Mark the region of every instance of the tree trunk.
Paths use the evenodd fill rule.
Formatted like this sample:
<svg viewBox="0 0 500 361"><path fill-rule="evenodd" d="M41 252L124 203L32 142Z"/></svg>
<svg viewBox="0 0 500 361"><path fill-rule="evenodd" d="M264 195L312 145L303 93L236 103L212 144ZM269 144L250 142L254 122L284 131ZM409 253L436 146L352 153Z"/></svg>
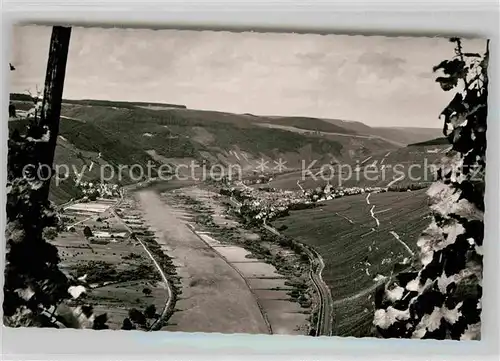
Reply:
<svg viewBox="0 0 500 361"><path fill-rule="evenodd" d="M59 128L62 98L71 31L71 27L54 26L52 32L49 51L42 106L39 122L40 127L47 126L49 132L49 140L40 157L40 164L46 165L42 171L44 178L53 175L52 169ZM50 187L50 177L44 184L44 192L47 199Z"/></svg>

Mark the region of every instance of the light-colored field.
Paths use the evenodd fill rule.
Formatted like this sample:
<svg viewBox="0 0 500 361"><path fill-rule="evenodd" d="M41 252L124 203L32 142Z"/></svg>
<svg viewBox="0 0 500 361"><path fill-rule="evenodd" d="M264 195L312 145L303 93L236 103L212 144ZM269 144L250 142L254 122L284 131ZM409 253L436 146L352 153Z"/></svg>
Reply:
<svg viewBox="0 0 500 361"><path fill-rule="evenodd" d="M261 262L240 262L235 265L241 272L245 278L284 278L284 276L280 275L276 270L274 266Z"/></svg>
<svg viewBox="0 0 500 361"><path fill-rule="evenodd" d="M230 262L233 263L240 262L238 263L245 262L253 262L257 261L249 257L252 254L248 251L240 247L230 246L218 246L218 248L215 244L211 246L216 246L219 253Z"/></svg>
<svg viewBox="0 0 500 361"><path fill-rule="evenodd" d="M291 302L288 300L273 299L261 298L262 307L267 310L269 321L273 326L273 334L294 334L303 335L307 332L307 328L304 324L304 319L309 315L303 314L304 311L298 303ZM297 325L292 330L289 328L293 325Z"/></svg>
<svg viewBox="0 0 500 361"><path fill-rule="evenodd" d="M263 290L280 289L284 290L285 289L289 290L293 288L292 287L286 284L285 285L286 279L280 278L282 279L269 279L256 278L252 279L249 279L249 283L253 290Z"/></svg>
<svg viewBox="0 0 500 361"><path fill-rule="evenodd" d="M289 301L290 296L289 298L288 291L286 290L281 290L261 289L258 289L254 290L255 294L262 300L266 299L273 300L278 300Z"/></svg>
<svg viewBox="0 0 500 361"><path fill-rule="evenodd" d="M100 213L104 212L109 209L109 207L114 203L98 201L93 201L95 202L81 203L76 203L71 205L64 208L65 211L80 211L85 212Z"/></svg>

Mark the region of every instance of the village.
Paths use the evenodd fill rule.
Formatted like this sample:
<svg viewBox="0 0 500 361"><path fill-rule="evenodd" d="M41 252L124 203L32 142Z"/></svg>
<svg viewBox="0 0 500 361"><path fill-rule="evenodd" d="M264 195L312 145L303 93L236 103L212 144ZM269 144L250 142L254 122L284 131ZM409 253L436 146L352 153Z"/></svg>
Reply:
<svg viewBox="0 0 500 361"><path fill-rule="evenodd" d="M220 193L229 196L240 212L246 218L250 217L250 223L264 223L280 217L288 215L289 211L314 207L319 203L347 196L368 193L378 193L387 192L389 188L379 187L334 187L328 183L323 186L319 186L313 189L301 189L296 191L288 190L284 190L272 187L252 187L248 184L262 184L273 179L271 177L262 177L252 182L248 180L232 182L226 180L221 184Z"/></svg>

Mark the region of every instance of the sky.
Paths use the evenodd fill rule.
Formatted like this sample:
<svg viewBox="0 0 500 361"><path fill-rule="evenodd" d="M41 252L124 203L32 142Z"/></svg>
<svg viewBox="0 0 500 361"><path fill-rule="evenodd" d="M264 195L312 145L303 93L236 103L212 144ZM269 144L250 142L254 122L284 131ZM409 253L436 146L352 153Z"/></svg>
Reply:
<svg viewBox="0 0 500 361"><path fill-rule="evenodd" d="M371 126L427 127L441 128L440 113L454 94L441 90L432 71L433 66L454 55L454 44L443 38L422 38L302 34L212 31L78 28L72 30L67 66L64 93L65 99L95 99L160 102L182 104L189 108L266 115L305 116L360 121ZM51 29L43 26L16 26L13 31L11 61L16 68L11 74L11 92L35 91L36 86L43 88ZM483 52L486 44L485 39L463 41L466 51Z"/></svg>

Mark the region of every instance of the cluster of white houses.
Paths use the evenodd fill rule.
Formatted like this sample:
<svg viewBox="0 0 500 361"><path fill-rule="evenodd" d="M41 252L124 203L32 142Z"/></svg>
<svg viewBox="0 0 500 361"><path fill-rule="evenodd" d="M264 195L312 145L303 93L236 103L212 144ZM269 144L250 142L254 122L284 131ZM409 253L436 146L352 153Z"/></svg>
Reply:
<svg viewBox="0 0 500 361"><path fill-rule="evenodd" d="M113 184L100 182L82 181L77 184L79 188L85 197L91 198L111 198L120 196L120 189L117 184Z"/></svg>
<svg viewBox="0 0 500 361"><path fill-rule="evenodd" d="M226 188L226 192L235 197L241 204L240 209L243 209L252 216L254 220L259 221L270 220L285 214L290 210L294 209L311 207L317 203L346 196L367 193L387 192L387 188L377 187L342 187L334 188L330 184L310 190L302 190L298 191L284 190L274 188L258 189L246 186L245 184L240 183Z"/></svg>

